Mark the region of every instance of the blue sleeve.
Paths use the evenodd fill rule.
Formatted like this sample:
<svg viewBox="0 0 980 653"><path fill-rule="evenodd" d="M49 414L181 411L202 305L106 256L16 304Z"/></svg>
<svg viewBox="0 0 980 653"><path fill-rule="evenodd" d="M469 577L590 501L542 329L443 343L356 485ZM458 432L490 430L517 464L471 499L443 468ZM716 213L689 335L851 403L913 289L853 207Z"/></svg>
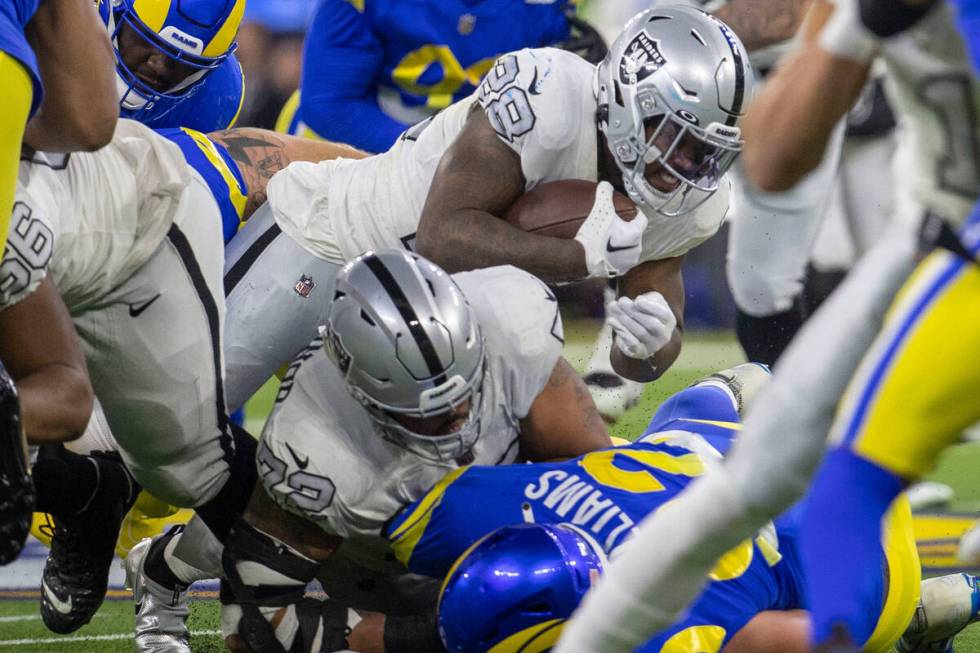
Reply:
<svg viewBox="0 0 980 653"><path fill-rule="evenodd" d="M695 432L702 436L723 455L727 455L732 443L740 428L740 417L731 397L721 388L711 385L695 385L673 395L662 404L654 415L645 431L644 436L674 429Z"/></svg>
<svg viewBox="0 0 980 653"><path fill-rule="evenodd" d="M478 540L498 528L523 522L522 506L524 487L541 473L540 465L522 465L518 464L495 467L476 467L462 468L448 475L422 498L403 509L385 529L395 555L413 573L439 578L445 575L459 556Z"/></svg>
<svg viewBox="0 0 980 653"><path fill-rule="evenodd" d="M315 15L304 46L299 115L301 120L323 138L349 144L374 153L386 151L407 126L386 115L377 104L377 82L382 66L383 48L371 31L365 13L359 12L347 0L323 0Z"/></svg>
<svg viewBox="0 0 980 653"><path fill-rule="evenodd" d="M904 489L905 483L901 478L843 448L838 448L828 454L805 501L800 548L812 622L812 639L817 646L831 637L835 625L844 624L855 642L865 643L872 633L880 615L886 590L882 570L885 563L881 531L882 518L895 497Z"/></svg>
<svg viewBox="0 0 980 653"><path fill-rule="evenodd" d="M532 47L542 47L553 46L567 40L570 34L570 28L566 17L566 13L575 13L575 4L567 0L560 0L549 7L553 9L548 18L547 24L542 28L541 41Z"/></svg>

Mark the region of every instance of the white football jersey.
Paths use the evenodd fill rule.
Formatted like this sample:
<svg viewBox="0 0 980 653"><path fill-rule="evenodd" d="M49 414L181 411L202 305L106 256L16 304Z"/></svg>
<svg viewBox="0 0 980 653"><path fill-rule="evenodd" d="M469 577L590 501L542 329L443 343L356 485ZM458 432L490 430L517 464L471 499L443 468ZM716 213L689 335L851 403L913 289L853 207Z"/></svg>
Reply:
<svg viewBox="0 0 980 653"><path fill-rule="evenodd" d="M71 312L83 311L133 274L152 254L166 235L184 189L190 181L190 171L178 146L137 122L120 119L111 143L92 153L53 154L38 153L20 162L11 226L0 270L0 310L30 295L49 273Z"/></svg>
<svg viewBox="0 0 980 653"><path fill-rule="evenodd" d="M419 219L438 163L463 126L475 102L483 110L501 139L519 155L527 191L544 182L568 179L598 180L598 134L596 123L595 67L572 53L552 48L524 49L498 58L474 96L461 100L431 118L407 130L388 152L361 160L337 160L315 163L295 162L273 177L268 184L269 201L281 229L312 253L338 263L352 259L367 249L398 247L412 249ZM728 209L728 179L717 193L694 212L678 217L648 214L649 224L643 239L642 261L681 255L718 231Z"/></svg>
<svg viewBox="0 0 980 653"><path fill-rule="evenodd" d="M909 29L889 38L877 39L877 49L887 68L886 90L899 123L897 150L893 162L893 176L902 183L896 184L896 209L902 221L918 220L927 210L936 213L955 225L962 223L980 194L980 84L972 71L965 47L954 21L954 9L949 2L939 2ZM838 24L853 39L875 39L860 22L857 0L835 0L843 22Z"/></svg>
<svg viewBox="0 0 980 653"><path fill-rule="evenodd" d="M257 457L259 472L267 492L281 507L321 526L326 531L347 538L366 536L380 537L382 526L405 505L419 498L458 464L426 460L385 439L363 406L352 397L340 372L326 354L318 338L298 358L283 381L277 401L263 432ZM486 342L488 375L483 387L480 432L468 463L488 465L514 462L518 453L519 424L546 383L562 352L563 332L555 298L545 285L534 277L508 265L452 275L477 315Z"/></svg>
<svg viewBox="0 0 980 653"><path fill-rule="evenodd" d="M892 102L901 125L895 168L900 207L907 197L920 207L937 213L957 226L965 220L980 194L980 83L973 73L962 39L955 24L955 9L950 2L940 2L908 32L881 41L881 53L888 66L888 78Z"/></svg>

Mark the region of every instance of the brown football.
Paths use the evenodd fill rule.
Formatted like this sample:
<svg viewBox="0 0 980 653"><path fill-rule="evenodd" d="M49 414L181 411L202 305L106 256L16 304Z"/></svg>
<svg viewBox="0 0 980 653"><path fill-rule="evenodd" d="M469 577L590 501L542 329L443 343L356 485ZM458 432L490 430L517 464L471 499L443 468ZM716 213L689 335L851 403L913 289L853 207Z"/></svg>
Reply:
<svg viewBox="0 0 980 653"><path fill-rule="evenodd" d="M584 220L589 215L595 199L596 182L584 180L561 180L541 184L522 195L507 211L504 217L506 221L524 231L559 238L573 238ZM619 216L626 220L630 220L636 215L637 207L628 197L615 191L614 196L614 205Z"/></svg>

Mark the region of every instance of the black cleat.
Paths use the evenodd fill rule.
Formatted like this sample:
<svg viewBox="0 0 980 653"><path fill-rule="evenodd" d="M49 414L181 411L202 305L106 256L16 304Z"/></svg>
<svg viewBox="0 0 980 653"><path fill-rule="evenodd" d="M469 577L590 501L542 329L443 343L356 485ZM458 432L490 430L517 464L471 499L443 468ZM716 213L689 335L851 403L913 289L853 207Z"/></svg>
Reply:
<svg viewBox="0 0 980 653"><path fill-rule="evenodd" d="M90 621L102 603L106 594L109 572L122 521L135 499L136 485L132 484L133 491L120 494L103 491L97 492L87 506L77 514L54 517L54 529L50 552L47 558L42 578L40 610L43 621L47 628L56 633L65 634L73 632ZM117 455L94 454L90 457L99 468L100 477L110 474L128 473Z"/></svg>
<svg viewBox="0 0 980 653"><path fill-rule="evenodd" d="M30 528L34 504L34 490L30 476L20 414L19 403L16 387L4 367L0 363L0 565L8 564L17 558L23 548Z"/></svg>

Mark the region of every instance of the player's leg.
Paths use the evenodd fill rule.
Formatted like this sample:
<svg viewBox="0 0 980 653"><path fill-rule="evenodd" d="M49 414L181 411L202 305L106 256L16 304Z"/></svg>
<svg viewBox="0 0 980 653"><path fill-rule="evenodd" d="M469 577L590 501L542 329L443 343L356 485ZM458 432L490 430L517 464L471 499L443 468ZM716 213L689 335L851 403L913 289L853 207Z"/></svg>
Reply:
<svg viewBox="0 0 980 653"><path fill-rule="evenodd" d="M842 286L810 320L776 367L772 383L764 390L745 421L744 429L724 467L694 482L682 496L640 524L632 541L625 546L593 593L588 596L569 625L557 651L600 651L611 653L630 650L655 631L672 623L700 590L705 577L720 556L798 499L821 457L838 398L880 325L886 307L913 266L917 239L907 229L895 228L862 260Z"/></svg>
<svg viewBox="0 0 980 653"><path fill-rule="evenodd" d="M222 338L224 311L222 282L223 252L218 205L202 180L195 175L184 192L173 225L153 256L134 275L111 293L104 306L76 317L75 323L86 350L86 356L93 383L128 468L148 492L170 504L195 507L215 517L217 527L229 525L235 513L245 505L254 475L254 465L237 464L249 458L251 439L236 438L224 405ZM142 602L138 622L153 621L164 638L142 628L136 646L164 642L174 650L186 650L187 642L183 623L182 596L173 582L167 596ZM164 564L159 568L162 583L171 580L174 574ZM183 632L183 636L165 637L172 632ZM143 617L146 610L158 610L149 617Z"/></svg>
<svg viewBox="0 0 980 653"><path fill-rule="evenodd" d="M123 518L135 500L140 488L120 460L100 406L97 401L88 426L82 437L71 443L71 449L61 445L45 445L40 449L32 472L38 497L37 509L45 514L44 522L51 530L51 546L42 577L40 611L45 625L54 632L69 633L88 623L103 601L107 587L109 570Z"/></svg>
<svg viewBox="0 0 980 653"><path fill-rule="evenodd" d="M980 406L975 399L980 389L980 336L975 327L980 317L980 266L945 251L938 251L924 261L903 291L882 332L859 369L843 401L834 432L836 443L822 468L813 489L804 526L803 549L805 566L812 572L811 589L815 641L822 642L834 626L842 623L859 643L868 635L861 628L861 612L869 591L862 570L881 562L877 547L880 518L894 497L910 482L922 477L934 464L940 452L960 439L961 433L980 418ZM834 550L848 550L848 556L837 556L828 549L831 536Z"/></svg>
<svg viewBox="0 0 980 653"><path fill-rule="evenodd" d="M16 558L23 546L29 525L33 501L30 479L27 473L26 442L20 425L19 404L13 382L0 362L0 387L2 387L4 416L0 417L3 427L0 433L0 565L6 564ZM20 62L0 50L0 82L4 91L4 108L0 115L0 252L4 249L13 205L22 139L32 103L33 87L29 74Z"/></svg>
<svg viewBox="0 0 980 653"><path fill-rule="evenodd" d="M225 285L227 308L225 339L225 354L227 370L227 397L229 409L235 411L280 368L291 361L316 335L316 327L323 323L332 295L335 276L341 266L313 256L279 229L269 204L265 204L257 210L226 248Z"/></svg>
<svg viewBox="0 0 980 653"><path fill-rule="evenodd" d="M736 329L739 340L749 359L772 365L802 325L804 317L801 295L807 262L827 204L838 162L843 131L841 122L828 146L827 153L819 167L805 177L791 190L781 193L765 193L754 188L741 174L738 165L733 168L735 179L727 267L728 280L738 311Z"/></svg>

